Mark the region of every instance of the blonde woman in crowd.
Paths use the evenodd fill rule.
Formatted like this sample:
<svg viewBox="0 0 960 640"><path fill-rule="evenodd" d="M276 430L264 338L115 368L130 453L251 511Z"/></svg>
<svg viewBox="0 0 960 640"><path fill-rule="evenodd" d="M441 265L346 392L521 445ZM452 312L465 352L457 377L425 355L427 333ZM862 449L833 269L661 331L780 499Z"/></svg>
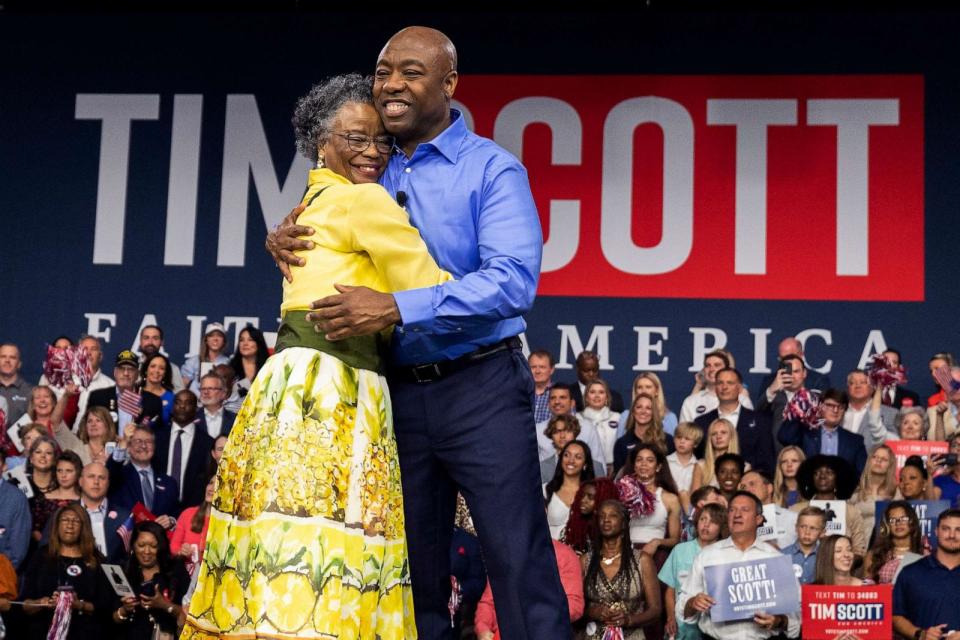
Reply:
<svg viewBox="0 0 960 640"><path fill-rule="evenodd" d="M690 490L694 491L704 485L718 486L716 477L715 460L720 456L726 453L740 454L739 442L735 428L731 422L723 418L719 418L711 423L708 429L704 460L699 461L694 471ZM749 465L745 468L749 471Z"/></svg>
<svg viewBox="0 0 960 640"><path fill-rule="evenodd" d="M782 448L778 457L774 480L774 502L782 507L790 507L797 503L801 498L799 491L797 479L797 473L801 464L807 458L800 447L793 445Z"/></svg>
<svg viewBox="0 0 960 640"><path fill-rule="evenodd" d="M660 379L654 372L642 372L634 379L632 389L631 404L640 393L649 395L655 399L658 414L661 418L663 429L668 435L674 435L678 422L677 415L667 407L666 399ZM630 415L630 411L625 411L621 415L617 431L617 438L622 437L627 430L626 423Z"/></svg>
<svg viewBox="0 0 960 640"><path fill-rule="evenodd" d="M875 506L877 501L885 501L892 500L896 494L897 484L895 476L896 460L893 452L885 443L874 447L862 474L859 484L850 501L853 506L860 511L865 531L869 532L873 531L875 520Z"/></svg>

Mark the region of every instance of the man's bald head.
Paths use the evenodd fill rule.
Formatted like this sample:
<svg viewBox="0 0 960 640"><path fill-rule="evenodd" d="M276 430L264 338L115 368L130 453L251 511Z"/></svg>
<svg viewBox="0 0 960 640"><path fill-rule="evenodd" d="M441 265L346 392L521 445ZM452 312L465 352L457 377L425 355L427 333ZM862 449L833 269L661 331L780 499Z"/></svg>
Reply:
<svg viewBox="0 0 960 640"><path fill-rule="evenodd" d="M795 337L788 337L783 339L778 346L778 355L781 359L788 355L797 355L801 357L804 355L802 343Z"/></svg>
<svg viewBox="0 0 960 640"><path fill-rule="evenodd" d="M431 141L451 124L450 103L458 82L456 49L448 37L441 32L427 27L413 26L401 30L390 39L381 51L375 70L373 92L375 104L389 133L397 137L400 146L409 157L419 144Z"/></svg>
<svg viewBox="0 0 960 640"><path fill-rule="evenodd" d="M449 71L457 71L457 53L453 42L442 32L432 28L420 26L411 26L401 30L391 37L382 50L379 57L382 58L391 46L407 46L414 45L434 52L435 56L434 60L441 66L437 67Z"/></svg>
<svg viewBox="0 0 960 640"><path fill-rule="evenodd" d="M109 488L109 474L105 465L98 462L91 462L84 467L79 481L79 485L82 496L91 501L99 501L105 496Z"/></svg>

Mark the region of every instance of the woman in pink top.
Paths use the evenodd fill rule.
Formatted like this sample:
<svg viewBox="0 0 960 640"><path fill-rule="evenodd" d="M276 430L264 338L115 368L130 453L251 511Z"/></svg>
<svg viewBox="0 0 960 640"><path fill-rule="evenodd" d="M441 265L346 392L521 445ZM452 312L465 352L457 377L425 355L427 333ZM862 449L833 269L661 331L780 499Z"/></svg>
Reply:
<svg viewBox="0 0 960 640"><path fill-rule="evenodd" d="M192 576L202 559L210 516L210 508L214 493L215 477L211 477L206 487L204 502L197 506L185 509L177 520L177 524L170 542L171 553L182 557L188 572Z"/></svg>

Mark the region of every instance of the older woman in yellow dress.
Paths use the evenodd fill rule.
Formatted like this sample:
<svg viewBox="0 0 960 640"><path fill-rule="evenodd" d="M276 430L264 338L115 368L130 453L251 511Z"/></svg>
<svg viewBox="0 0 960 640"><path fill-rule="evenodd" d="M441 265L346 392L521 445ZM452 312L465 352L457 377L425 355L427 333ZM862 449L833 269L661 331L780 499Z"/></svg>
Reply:
<svg viewBox="0 0 960 640"><path fill-rule="evenodd" d="M334 292L334 283L367 286L384 292L431 286L451 278L437 266L405 213L377 183L394 145L373 106L369 80L353 74L328 79L299 101L294 118L299 150L319 164L311 172L298 223L315 229L304 267L294 267L294 282L285 282L276 351L257 375L237 417L220 463L205 554L182 638L319 638L403 640L416 637L404 528L400 480L389 397L381 369L382 335L330 343L305 318L311 301Z"/></svg>

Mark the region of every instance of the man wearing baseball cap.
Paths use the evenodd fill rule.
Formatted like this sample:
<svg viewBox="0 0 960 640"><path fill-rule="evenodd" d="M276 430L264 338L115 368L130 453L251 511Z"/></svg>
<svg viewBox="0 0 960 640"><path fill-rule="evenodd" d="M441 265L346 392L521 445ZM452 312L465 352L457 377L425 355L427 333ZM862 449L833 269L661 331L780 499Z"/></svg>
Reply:
<svg viewBox="0 0 960 640"><path fill-rule="evenodd" d="M150 393L141 393L138 388L139 360L137 354L129 350L123 350L116 356L113 373L115 386L90 392L88 407L101 406L107 408L115 422L119 433L123 433L124 428L131 423L154 422L162 412L162 404L158 397Z"/></svg>

